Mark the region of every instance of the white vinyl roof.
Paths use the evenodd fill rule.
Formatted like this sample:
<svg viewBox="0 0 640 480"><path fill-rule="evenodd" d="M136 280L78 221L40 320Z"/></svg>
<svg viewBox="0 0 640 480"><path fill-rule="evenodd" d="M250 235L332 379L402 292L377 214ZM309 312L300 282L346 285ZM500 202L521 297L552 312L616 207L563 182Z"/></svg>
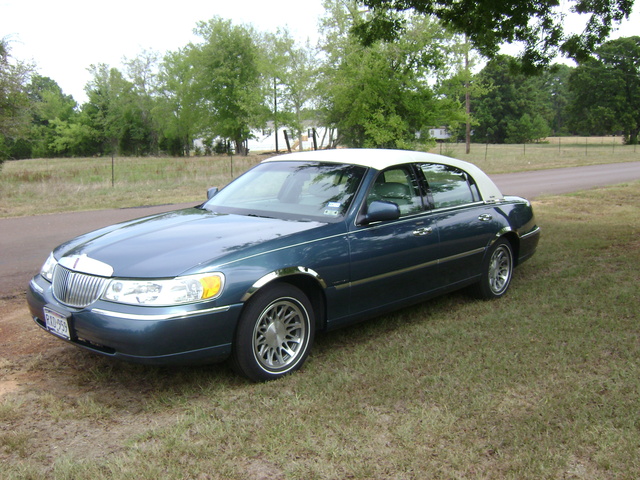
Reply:
<svg viewBox="0 0 640 480"><path fill-rule="evenodd" d="M409 163L435 163L455 167L467 172L475 181L485 202L501 201L504 197L492 180L481 170L476 166L468 162L440 155L423 152L403 150L375 149L331 149L313 151L299 152L281 155L264 160L263 162L288 161L314 161L331 163L354 164L378 170L383 170L395 165Z"/></svg>

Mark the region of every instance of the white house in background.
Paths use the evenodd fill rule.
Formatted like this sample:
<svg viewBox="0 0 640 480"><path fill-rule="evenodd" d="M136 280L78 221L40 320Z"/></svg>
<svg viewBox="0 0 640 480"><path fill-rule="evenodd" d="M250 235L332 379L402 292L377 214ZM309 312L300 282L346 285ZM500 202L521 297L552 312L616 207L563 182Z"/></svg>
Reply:
<svg viewBox="0 0 640 480"><path fill-rule="evenodd" d="M318 127L308 126L302 136L302 150L314 150L313 131L315 129L317 149L321 149L329 147L331 141L335 139L335 130L332 136L330 129L323 127ZM248 140L248 147L250 152L272 151L276 151L276 136L272 126L262 131L252 131L252 134L255 138ZM281 152L287 152L287 146L284 132L287 131L290 146L292 151L300 151L299 139L291 129L280 128L277 133L278 135L278 150Z"/></svg>
<svg viewBox="0 0 640 480"><path fill-rule="evenodd" d="M331 147L337 133L336 130L324 127L314 127L310 122L306 124L302 137L302 150L314 150L313 131L315 129L317 149L323 149ZM251 130L252 138L247 141L247 146L252 153L267 152L271 152L276 150L276 137L273 127L273 123L269 122L267 128L263 130ZM300 151L299 139L291 129L278 128L278 151L281 153L287 153L287 145L284 133L286 129L290 147L292 151ZM204 150L205 147L202 139L196 139L193 143L194 149Z"/></svg>
<svg viewBox="0 0 640 480"><path fill-rule="evenodd" d="M451 135L448 131L447 127L442 126L440 127L433 127L429 129L429 136L437 141L443 141L447 140L452 137L451 136Z"/></svg>

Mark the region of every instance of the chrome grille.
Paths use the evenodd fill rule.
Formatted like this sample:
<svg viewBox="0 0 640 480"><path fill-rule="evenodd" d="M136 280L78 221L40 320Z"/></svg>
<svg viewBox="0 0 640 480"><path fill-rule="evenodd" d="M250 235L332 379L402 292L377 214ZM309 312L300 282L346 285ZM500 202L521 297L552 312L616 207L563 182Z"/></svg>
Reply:
<svg viewBox="0 0 640 480"><path fill-rule="evenodd" d="M98 299L104 288L107 278L75 272L67 269L57 264L54 274L52 283L54 297L63 304L72 307L83 308L89 305Z"/></svg>

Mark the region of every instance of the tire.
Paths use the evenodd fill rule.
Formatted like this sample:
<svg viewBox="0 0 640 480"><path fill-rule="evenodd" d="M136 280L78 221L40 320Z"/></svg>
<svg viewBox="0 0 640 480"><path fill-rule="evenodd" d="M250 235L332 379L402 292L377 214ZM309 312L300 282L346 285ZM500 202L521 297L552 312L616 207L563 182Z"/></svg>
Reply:
<svg viewBox="0 0 640 480"><path fill-rule="evenodd" d="M513 274L513 250L509 241L505 239L500 239L492 246L489 255L484 259L482 267L481 278L475 289L476 295L483 299L493 299L502 297L508 290Z"/></svg>
<svg viewBox="0 0 640 480"><path fill-rule="evenodd" d="M254 381L265 381L277 379L300 368L308 356L315 334L315 317L310 301L300 289L288 284L277 284L260 291L248 302L240 318L237 330L230 363L236 372Z"/></svg>

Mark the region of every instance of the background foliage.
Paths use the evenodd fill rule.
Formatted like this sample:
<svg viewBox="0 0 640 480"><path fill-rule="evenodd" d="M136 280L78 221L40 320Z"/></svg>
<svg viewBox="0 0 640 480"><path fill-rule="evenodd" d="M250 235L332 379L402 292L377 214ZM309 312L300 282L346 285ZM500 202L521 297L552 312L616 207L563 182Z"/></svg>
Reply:
<svg viewBox="0 0 640 480"><path fill-rule="evenodd" d="M578 66L553 65L536 71L536 75L524 74L522 58L493 55L486 62L472 48L487 54L476 38L474 43L458 29L410 1L399 16L401 25L392 38L364 41L359 33L373 26L383 2L375 2L373 11L364 11L358 1L325 0L319 45L298 44L286 29L266 34L217 16L196 26L201 40L171 53L141 52L137 58L124 60L120 68L102 64L89 66L93 79L86 85L87 101L81 106L52 79L40 76L35 68L12 57L9 40L0 39L0 159L41 158L112 155L179 155L233 151L246 155L247 140L258 130L288 128L300 136L309 125L326 127L337 134L335 144L357 147L425 148L420 143L434 144L426 132L433 127L447 127L455 139L464 137L465 123L477 143L528 143L553 135L623 134L629 143L637 143L640 126L640 36L613 40L594 48L592 56L581 55ZM611 4L616 12L623 7ZM465 96L470 100L465 110Z"/></svg>

